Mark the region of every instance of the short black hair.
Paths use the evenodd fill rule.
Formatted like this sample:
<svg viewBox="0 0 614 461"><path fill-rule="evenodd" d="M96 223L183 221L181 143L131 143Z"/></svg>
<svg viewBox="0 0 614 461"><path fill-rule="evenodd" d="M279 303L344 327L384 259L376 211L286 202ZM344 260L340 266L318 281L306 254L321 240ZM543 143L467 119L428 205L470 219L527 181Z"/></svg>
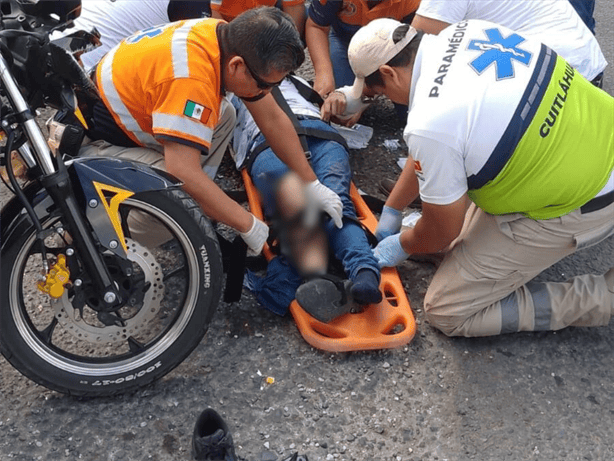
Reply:
<svg viewBox="0 0 614 461"><path fill-rule="evenodd" d="M225 48L230 55L237 55L248 61L253 70L260 75L267 75L274 70L280 72L290 72L296 70L304 62L305 54L301 39L292 18L287 14L275 7L258 7L244 12L225 25L224 42Z"/></svg>
<svg viewBox="0 0 614 461"><path fill-rule="evenodd" d="M413 63L419 46L424 33L423 31L418 30L416 36L398 53L385 64L391 67L404 67ZM384 83L380 72L378 68L376 71L365 77L365 85L368 87L379 86L383 86ZM409 30L410 26L409 24L402 24L394 30L392 38L395 44L402 40L406 35Z"/></svg>

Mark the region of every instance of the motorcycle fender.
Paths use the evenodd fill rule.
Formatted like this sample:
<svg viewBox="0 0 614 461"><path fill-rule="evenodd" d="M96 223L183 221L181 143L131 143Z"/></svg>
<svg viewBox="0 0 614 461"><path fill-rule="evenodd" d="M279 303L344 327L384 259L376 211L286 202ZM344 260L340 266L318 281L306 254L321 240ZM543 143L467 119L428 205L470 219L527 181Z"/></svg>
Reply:
<svg viewBox="0 0 614 461"><path fill-rule="evenodd" d="M145 164L114 158L92 157L74 159L66 164L69 170L74 170L81 184L84 191L91 189L91 183L94 181L130 191L135 193L181 187L181 181L164 171Z"/></svg>
<svg viewBox="0 0 614 461"><path fill-rule="evenodd" d="M72 178L76 177L75 188L79 184L84 198L86 215L96 233L101 245L124 259L128 253L118 211L120 204L135 193L180 187L181 183L175 178L161 170L155 169L145 164L113 158L93 158L89 157L76 159L66 165Z"/></svg>
<svg viewBox="0 0 614 461"><path fill-rule="evenodd" d="M165 172L143 164L116 159L100 158L79 158L66 163L75 188L79 188L83 192L86 216L90 222L99 241L104 247L121 257L126 258L125 242L117 211L120 203L135 193L180 187L181 183L177 179ZM2 224L2 246L9 245L12 240L11 236L16 230L22 231L18 223L29 218L23 206L17 197L13 197L3 208L0 217ZM27 185L24 192L34 207L36 214L41 219L48 215L48 209L53 203L39 182L34 182Z"/></svg>

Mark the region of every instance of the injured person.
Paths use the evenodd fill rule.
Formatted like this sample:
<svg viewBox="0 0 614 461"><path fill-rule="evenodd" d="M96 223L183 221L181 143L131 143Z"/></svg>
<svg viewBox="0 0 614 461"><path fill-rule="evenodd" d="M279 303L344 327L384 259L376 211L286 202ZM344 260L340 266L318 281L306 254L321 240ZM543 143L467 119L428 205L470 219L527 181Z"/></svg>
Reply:
<svg viewBox="0 0 614 461"><path fill-rule="evenodd" d="M268 145L249 112L237 97L232 100L237 112L237 122L232 139L233 157L238 169L246 168L260 195L265 216L278 230L280 254L269 261L266 275L260 276L248 270L245 279L245 285L264 307L279 315L285 315L291 302L296 298L300 306L317 320L328 322L348 312L362 309L364 306L381 302L379 265L373 255L366 233L356 219L356 212L350 196L351 174L348 148L345 140L335 128L320 119L317 101L319 97L307 83L295 76L286 78L272 94L293 121L312 167L320 182L338 194L343 204L343 225L340 229L325 215L314 209L309 193ZM328 246L333 257L340 262L347 280L328 274Z"/></svg>

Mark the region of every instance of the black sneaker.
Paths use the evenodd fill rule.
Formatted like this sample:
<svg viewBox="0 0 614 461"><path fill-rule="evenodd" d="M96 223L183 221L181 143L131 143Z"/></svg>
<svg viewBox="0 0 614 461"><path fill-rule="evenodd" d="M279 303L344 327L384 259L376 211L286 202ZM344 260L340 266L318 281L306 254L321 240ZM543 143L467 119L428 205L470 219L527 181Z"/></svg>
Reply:
<svg viewBox="0 0 614 461"><path fill-rule="evenodd" d="M309 461L307 455L299 455L296 451L295 453L284 459L283 461Z"/></svg>
<svg viewBox="0 0 614 461"><path fill-rule="evenodd" d="M232 437L225 422L219 414L212 409L205 409L198 418L194 430L192 448L192 455L195 460L210 461L239 461L235 453Z"/></svg>

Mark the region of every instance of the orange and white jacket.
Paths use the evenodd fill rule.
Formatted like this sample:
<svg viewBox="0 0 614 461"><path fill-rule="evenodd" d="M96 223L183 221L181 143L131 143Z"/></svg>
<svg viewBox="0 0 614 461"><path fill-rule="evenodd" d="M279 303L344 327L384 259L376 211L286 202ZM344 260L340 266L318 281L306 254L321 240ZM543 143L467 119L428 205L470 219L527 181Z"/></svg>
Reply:
<svg viewBox="0 0 614 461"><path fill-rule="evenodd" d="M208 151L215 126L218 120L222 94L220 50L216 34L216 26L223 21L214 19L194 19L176 22L143 30L125 39L105 56L97 67L96 79L103 100L118 125L136 144L162 151L162 140L167 139Z"/></svg>

